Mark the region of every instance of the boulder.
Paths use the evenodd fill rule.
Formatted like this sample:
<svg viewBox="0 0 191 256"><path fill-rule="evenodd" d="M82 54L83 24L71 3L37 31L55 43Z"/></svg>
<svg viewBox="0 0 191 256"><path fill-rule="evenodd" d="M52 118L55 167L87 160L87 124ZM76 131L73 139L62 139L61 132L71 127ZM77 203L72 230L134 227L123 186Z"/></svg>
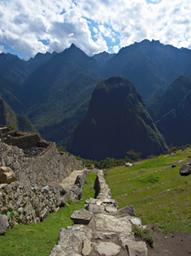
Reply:
<svg viewBox="0 0 191 256"><path fill-rule="evenodd" d="M2 166L0 168L0 182L1 184L5 183L9 184L15 181L16 181L16 177L14 172L13 171L10 167Z"/></svg>
<svg viewBox="0 0 191 256"><path fill-rule="evenodd" d="M66 229L62 229L60 233L60 239L58 245L55 246L52 251L50 255L51 256L74 256L81 255L82 251L87 255L91 245L88 243L91 243L92 235L92 230L87 227L88 226L80 225L75 225L71 227L69 227Z"/></svg>
<svg viewBox="0 0 191 256"><path fill-rule="evenodd" d="M97 214L95 217L95 225L97 230L105 232L105 231L119 233L123 233L130 234L132 230L132 225L128 218L129 217L124 217L118 218L114 216L105 214Z"/></svg>
<svg viewBox="0 0 191 256"><path fill-rule="evenodd" d="M179 172L181 176L187 176L191 174L191 164L190 163L185 165L184 165L181 167Z"/></svg>
<svg viewBox="0 0 191 256"><path fill-rule="evenodd" d="M95 245L95 249L99 256L114 256L119 255L120 251L121 251L121 247L118 245L112 242L99 242L99 243Z"/></svg>
<svg viewBox="0 0 191 256"><path fill-rule="evenodd" d="M128 216L126 215L135 216L136 215L134 207L130 206L128 206L123 208L119 210L118 209L118 214L122 216Z"/></svg>
<svg viewBox="0 0 191 256"><path fill-rule="evenodd" d="M130 220L131 223L136 226L142 226L142 222L140 218L136 217L131 217Z"/></svg>
<svg viewBox="0 0 191 256"><path fill-rule="evenodd" d="M86 204L86 209L91 212L95 214L100 213L104 213L105 209L103 205L92 204L88 204L87 206Z"/></svg>
<svg viewBox="0 0 191 256"><path fill-rule="evenodd" d="M74 224L82 224L86 225L89 224L89 223L92 218L93 214L89 211L88 211L85 209L79 209L81 210L77 210L72 213L71 218L73 220Z"/></svg>
<svg viewBox="0 0 191 256"><path fill-rule="evenodd" d="M8 217L5 215L0 215L0 235L6 234L5 233L9 226Z"/></svg>
<svg viewBox="0 0 191 256"><path fill-rule="evenodd" d="M141 241L128 240L127 247L128 248L129 256L148 256L148 250L145 242Z"/></svg>

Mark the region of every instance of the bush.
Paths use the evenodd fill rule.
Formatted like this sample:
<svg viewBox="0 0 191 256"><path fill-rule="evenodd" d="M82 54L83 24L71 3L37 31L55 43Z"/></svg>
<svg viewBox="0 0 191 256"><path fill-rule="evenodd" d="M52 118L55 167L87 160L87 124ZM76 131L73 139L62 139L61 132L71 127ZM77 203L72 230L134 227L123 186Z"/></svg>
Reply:
<svg viewBox="0 0 191 256"><path fill-rule="evenodd" d="M96 168L101 169L106 169L122 165L124 165L127 160L125 159L118 159L110 158L106 158L106 159L98 161L95 161L94 163Z"/></svg>

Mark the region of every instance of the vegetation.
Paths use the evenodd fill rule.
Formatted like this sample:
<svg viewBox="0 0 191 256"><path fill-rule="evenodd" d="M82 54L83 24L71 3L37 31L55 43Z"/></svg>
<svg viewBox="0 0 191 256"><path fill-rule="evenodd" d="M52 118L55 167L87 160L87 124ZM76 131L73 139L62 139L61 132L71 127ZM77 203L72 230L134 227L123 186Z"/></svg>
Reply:
<svg viewBox="0 0 191 256"><path fill-rule="evenodd" d="M72 224L70 217L73 211L78 209L83 208L86 199L94 196L94 191L93 187L96 175L95 173L89 173L87 179L87 181L84 187L83 196L82 200L70 204L66 207L59 210L58 212L50 214L47 219L42 222L37 224L23 225L18 225L13 228L6 233L5 236L0 236L0 256L32 256L36 255L41 256L48 256L51 250L57 242L60 229L67 226Z"/></svg>
<svg viewBox="0 0 191 256"><path fill-rule="evenodd" d="M191 176L185 177L181 177L179 174L179 168L183 163L188 161L191 156L191 147L184 150L180 150L175 153L160 156L138 162L131 167L118 167L107 170L106 179L112 191L113 196L118 202L120 207L124 207L128 205L135 207L137 216L141 217L144 224L155 224L165 232L174 232L178 231L187 232L191 232L191 205L190 201L191 189Z"/></svg>
<svg viewBox="0 0 191 256"><path fill-rule="evenodd" d="M154 241L152 236L149 230L147 229L141 228L143 227L133 226L133 232L135 236L136 237L137 237L144 241L152 248L154 247Z"/></svg>
<svg viewBox="0 0 191 256"><path fill-rule="evenodd" d="M91 168L95 168L95 167L99 169L106 169L114 167L121 165L125 165L125 163L131 161L127 158L121 159L107 158L103 160L98 161L92 160L83 159L79 157L78 158L78 159L83 161L84 166L91 169Z"/></svg>

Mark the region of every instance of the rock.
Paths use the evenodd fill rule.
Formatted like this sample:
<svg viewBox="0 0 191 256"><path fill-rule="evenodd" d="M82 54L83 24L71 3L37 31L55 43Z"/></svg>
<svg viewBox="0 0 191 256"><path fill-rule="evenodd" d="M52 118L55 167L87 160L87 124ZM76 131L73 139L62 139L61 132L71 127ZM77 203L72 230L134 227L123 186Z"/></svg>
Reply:
<svg viewBox="0 0 191 256"><path fill-rule="evenodd" d="M91 241L87 240L85 240L83 244L82 253L83 256L89 256L92 250L92 248Z"/></svg>
<svg viewBox="0 0 191 256"><path fill-rule="evenodd" d="M60 233L60 238L59 242L52 251L51 256L74 256L81 255L81 253L83 249L83 245L85 244L86 248L84 248L84 252L87 253L88 249L88 247L87 243L90 243L87 241L91 241L92 237L92 230L86 226L82 225L75 225L66 229L62 229Z"/></svg>
<svg viewBox="0 0 191 256"><path fill-rule="evenodd" d="M99 242L99 243L95 245L95 249L99 256L115 256L119 254L121 250L121 247L118 245L114 243L110 242Z"/></svg>
<svg viewBox="0 0 191 256"><path fill-rule="evenodd" d="M117 213L117 208L113 206L106 206L105 208L106 212L113 214Z"/></svg>
<svg viewBox="0 0 191 256"><path fill-rule="evenodd" d="M56 245L58 246L55 246L50 255L51 256L66 256L65 252L63 251L60 245Z"/></svg>
<svg viewBox="0 0 191 256"><path fill-rule="evenodd" d="M47 217L49 212L48 208L44 208L40 214L39 218L40 216L40 220L42 220Z"/></svg>
<svg viewBox="0 0 191 256"><path fill-rule="evenodd" d="M97 214L95 217L95 225L97 230L100 231L106 231L119 233L123 233L130 234L132 230L132 226L128 218L126 217L118 218L114 216L105 214Z"/></svg>
<svg viewBox="0 0 191 256"><path fill-rule="evenodd" d="M187 176L191 174L191 165L189 164L185 164L187 165L183 165L180 169L180 172L179 172L181 176Z"/></svg>
<svg viewBox="0 0 191 256"><path fill-rule="evenodd" d="M142 222L140 218L135 217L131 217L130 220L131 223L136 226L142 226Z"/></svg>
<svg viewBox="0 0 191 256"><path fill-rule="evenodd" d="M104 213L105 209L103 205L90 204L89 203L86 207L87 210L91 212L96 214L99 213Z"/></svg>
<svg viewBox="0 0 191 256"><path fill-rule="evenodd" d="M130 206L126 206L128 207L125 207L119 210L118 213L119 215L124 216L128 215L133 216L137 215L135 214L135 210L134 207Z"/></svg>
<svg viewBox="0 0 191 256"><path fill-rule="evenodd" d="M96 231L94 235L95 239L104 240L104 241L108 240L110 241L116 238L117 236L118 235L114 232L106 232Z"/></svg>
<svg viewBox="0 0 191 256"><path fill-rule="evenodd" d="M129 256L148 256L148 250L145 242L141 241L139 241L129 240L127 243L128 253L129 251Z"/></svg>
<svg viewBox="0 0 191 256"><path fill-rule="evenodd" d="M88 211L85 209L79 209L81 210L74 211L71 216L72 221L73 219L74 224L82 224L86 225L89 224L89 223L92 218L93 214L89 211Z"/></svg>
<svg viewBox="0 0 191 256"><path fill-rule="evenodd" d="M133 163L127 162L125 164L126 167L132 167L134 165L132 164Z"/></svg>
<svg viewBox="0 0 191 256"><path fill-rule="evenodd" d="M0 169L0 182L1 184L4 183L10 184L11 183L15 181L16 181L16 177L15 174L11 168L5 166L1 166Z"/></svg>
<svg viewBox="0 0 191 256"><path fill-rule="evenodd" d="M9 226L8 217L5 215L0 215L0 235L6 234L5 233Z"/></svg>

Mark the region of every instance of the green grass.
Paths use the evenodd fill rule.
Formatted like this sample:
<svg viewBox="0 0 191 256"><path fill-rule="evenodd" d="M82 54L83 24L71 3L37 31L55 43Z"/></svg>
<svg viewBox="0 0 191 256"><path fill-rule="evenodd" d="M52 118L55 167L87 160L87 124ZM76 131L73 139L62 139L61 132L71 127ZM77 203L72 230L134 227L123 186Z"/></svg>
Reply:
<svg viewBox="0 0 191 256"><path fill-rule="evenodd" d="M58 240L59 235L59 231L62 227L66 227L72 224L70 217L73 211L84 207L85 200L88 198L93 197L95 192L93 187L96 175L95 173L89 173L87 179L83 192L83 197L80 201L72 203L66 207L59 210L58 212L50 214L43 222L37 224L21 225L17 225L6 233L5 236L0 236L0 256L49 256L50 252Z"/></svg>
<svg viewBox="0 0 191 256"><path fill-rule="evenodd" d="M187 232L191 232L191 176L183 177L179 176L179 169L182 164L176 162L182 159L185 163L191 155L191 148L188 148L183 151L177 151L175 155L164 155L138 162L132 167L118 167L108 170L106 176L107 182L111 189L113 197L117 200L120 208L130 205L135 207L136 214L142 218L144 224L155 224L165 232L174 232L178 231ZM171 167L172 163L176 163L176 168Z"/></svg>

